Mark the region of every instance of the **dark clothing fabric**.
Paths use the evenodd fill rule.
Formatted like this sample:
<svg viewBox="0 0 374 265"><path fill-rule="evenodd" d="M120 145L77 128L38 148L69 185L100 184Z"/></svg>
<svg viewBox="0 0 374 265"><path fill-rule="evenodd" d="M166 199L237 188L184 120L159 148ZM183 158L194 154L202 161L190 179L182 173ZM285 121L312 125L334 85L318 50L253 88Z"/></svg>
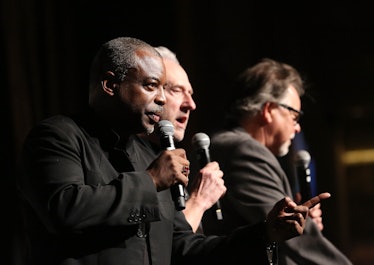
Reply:
<svg viewBox="0 0 374 265"><path fill-rule="evenodd" d="M237 227L247 224L254 224L264 219L275 203L286 196L293 197L289 182L277 159L265 146L254 139L240 126L233 129L216 133L211 140L210 150L212 159L218 161L224 173L224 178L227 191L221 201L224 222L218 223L214 217L214 213L210 211L203 217L203 227L206 234L228 234ZM309 217L303 235L278 244L278 250L279 264L291 265L296 264L318 264L322 265L337 264L352 264L330 241L326 239L311 219Z"/></svg>
<svg viewBox="0 0 374 265"><path fill-rule="evenodd" d="M263 234L264 230L263 223L256 224L248 231L241 229L232 234L230 238L226 242L230 247L222 245L220 242L223 238L201 236L199 233L194 234L190 234L186 237L186 231L191 231L191 228L181 212L175 220L173 264L202 264L269 264L264 259L263 252L264 254ZM127 145L127 151L134 149L143 151L136 156L132 156L132 163L140 165L147 166L157 157L160 152L160 147L143 138L136 136L131 136ZM206 252L206 248L213 249L219 254L215 254L212 256L211 252ZM192 243L192 248L188 249L185 244L186 240ZM244 239L250 245L243 248L242 243ZM254 256L250 253L257 250L259 252ZM197 262L195 253L197 253L198 260ZM138 168L139 171L144 168ZM187 253L182 255L179 253Z"/></svg>
<svg viewBox="0 0 374 265"><path fill-rule="evenodd" d="M52 117L41 122L30 132L24 144L22 170L18 180L24 223L26 264L31 265L100 265L139 264L166 265L171 264L172 250L174 264L187 264L190 260L197 264L228 264L231 257L221 250L239 246L234 252L238 261L245 260L242 253L246 253L245 257L257 262L265 260L265 253L261 238L261 224L254 227L243 228L236 238L216 237L206 238L202 235L194 234L184 217L183 213L175 211L170 191L157 192L151 178L145 170L148 158L140 146L134 146L126 150L118 135L89 111L86 115L74 117L60 116ZM242 236L248 236L244 245Z"/></svg>

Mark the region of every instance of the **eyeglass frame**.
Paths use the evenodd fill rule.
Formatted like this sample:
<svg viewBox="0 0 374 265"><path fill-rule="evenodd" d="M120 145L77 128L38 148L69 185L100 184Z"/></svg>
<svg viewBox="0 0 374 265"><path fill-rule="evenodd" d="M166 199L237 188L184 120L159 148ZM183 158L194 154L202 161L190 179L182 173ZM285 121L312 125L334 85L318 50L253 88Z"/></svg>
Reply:
<svg viewBox="0 0 374 265"><path fill-rule="evenodd" d="M276 104L286 109L291 112L293 112L297 114L293 119L296 125L298 123L302 115L304 114L302 110L299 111L292 107L286 104L282 103L274 102Z"/></svg>

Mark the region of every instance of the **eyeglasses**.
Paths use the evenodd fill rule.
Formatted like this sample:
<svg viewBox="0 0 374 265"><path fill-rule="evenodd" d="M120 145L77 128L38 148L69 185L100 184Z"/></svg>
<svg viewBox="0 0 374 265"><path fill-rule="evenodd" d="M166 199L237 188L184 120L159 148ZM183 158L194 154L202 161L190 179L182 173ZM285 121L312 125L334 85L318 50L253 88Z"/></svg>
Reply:
<svg viewBox="0 0 374 265"><path fill-rule="evenodd" d="M292 113L293 115L293 119L295 124L297 124L299 122L300 118L303 114L303 113L300 109L300 111L295 109L288 105L281 103L275 103L282 107L286 109Z"/></svg>

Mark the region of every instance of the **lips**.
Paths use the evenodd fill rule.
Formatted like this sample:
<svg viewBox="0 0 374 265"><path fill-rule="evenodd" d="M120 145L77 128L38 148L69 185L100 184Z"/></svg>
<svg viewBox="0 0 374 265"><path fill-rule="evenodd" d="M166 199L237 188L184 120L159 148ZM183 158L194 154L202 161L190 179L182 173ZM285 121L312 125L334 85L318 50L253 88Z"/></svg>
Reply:
<svg viewBox="0 0 374 265"><path fill-rule="evenodd" d="M188 118L187 116L183 116L183 117L176 118L176 120L179 126L177 126L184 129L186 126L187 120L188 122Z"/></svg>
<svg viewBox="0 0 374 265"><path fill-rule="evenodd" d="M159 114L153 113L148 113L147 116L149 117L150 121L154 123L158 123L160 120L161 119Z"/></svg>

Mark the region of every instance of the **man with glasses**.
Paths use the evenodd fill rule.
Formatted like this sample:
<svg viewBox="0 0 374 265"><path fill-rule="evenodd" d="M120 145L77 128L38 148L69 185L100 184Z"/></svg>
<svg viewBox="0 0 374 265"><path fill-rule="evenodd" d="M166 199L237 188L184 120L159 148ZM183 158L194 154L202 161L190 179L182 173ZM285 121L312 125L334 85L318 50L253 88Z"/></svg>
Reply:
<svg viewBox="0 0 374 265"><path fill-rule="evenodd" d="M300 97L304 94L303 82L298 72L292 66L269 59L264 59L257 64L241 73L230 91L233 95L228 108L227 123L224 129L214 135L211 140L210 150L212 159L218 161L224 174L224 179L227 190L225 195L220 201L225 217L219 224L210 209L205 215L203 222L204 232L208 234L227 234L235 228L248 223L253 224L265 218L266 214L274 203L284 196L293 197L289 181L277 158L284 156L288 153L292 140L301 130L299 119L302 114ZM269 246L269 263L276 262L280 264L352 264L328 239L323 236L317 225L321 220L321 212L318 205L316 212L310 211L311 218L307 219L306 227L302 236L279 243L278 246ZM279 255L270 255L275 253Z"/></svg>

